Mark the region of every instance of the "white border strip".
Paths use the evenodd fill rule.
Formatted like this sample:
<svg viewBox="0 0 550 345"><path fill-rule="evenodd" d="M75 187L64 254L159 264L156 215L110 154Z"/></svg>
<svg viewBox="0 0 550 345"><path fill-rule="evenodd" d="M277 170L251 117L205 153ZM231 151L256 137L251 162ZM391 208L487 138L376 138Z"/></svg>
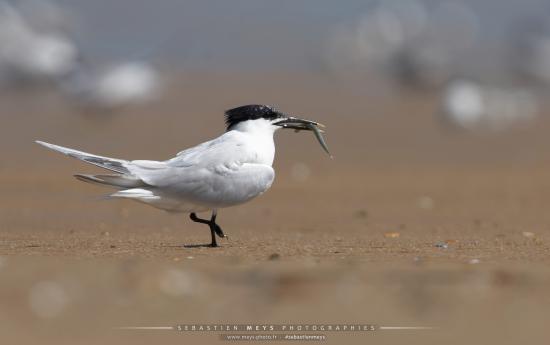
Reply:
<svg viewBox="0 0 550 345"><path fill-rule="evenodd" d="M170 326L148 326L138 327L130 326L126 326L124 327L115 327L115 329L122 330L174 330L175 328L176 327Z"/></svg>
<svg viewBox="0 0 550 345"><path fill-rule="evenodd" d="M435 327L427 326L379 326L378 329L383 330L430 330L435 329Z"/></svg>
<svg viewBox="0 0 550 345"><path fill-rule="evenodd" d="M116 327L113 329L124 330L173 330L177 329L173 326L124 326L122 327ZM381 330L431 330L436 329L436 327L428 326L379 326L378 329Z"/></svg>

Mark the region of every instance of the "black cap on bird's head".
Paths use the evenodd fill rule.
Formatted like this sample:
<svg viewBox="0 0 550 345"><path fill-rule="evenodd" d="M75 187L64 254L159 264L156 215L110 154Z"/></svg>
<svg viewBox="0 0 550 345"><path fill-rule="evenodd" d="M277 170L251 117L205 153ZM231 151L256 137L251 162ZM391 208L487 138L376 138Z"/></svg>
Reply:
<svg viewBox="0 0 550 345"><path fill-rule="evenodd" d="M227 110L225 113L225 121L227 126L227 130L231 130L233 126L241 122L251 120L264 119L270 121L274 124L283 128L288 128L302 130L311 130L306 125L308 124L317 126L319 123L294 117L279 111L272 106L256 104L242 106Z"/></svg>
<svg viewBox="0 0 550 345"><path fill-rule="evenodd" d="M251 105L246 105L227 110L225 113L225 120L228 130L229 130L238 123L249 120L254 120L258 119L263 118L270 121L284 116L285 115L275 110L274 107L266 105L253 104Z"/></svg>

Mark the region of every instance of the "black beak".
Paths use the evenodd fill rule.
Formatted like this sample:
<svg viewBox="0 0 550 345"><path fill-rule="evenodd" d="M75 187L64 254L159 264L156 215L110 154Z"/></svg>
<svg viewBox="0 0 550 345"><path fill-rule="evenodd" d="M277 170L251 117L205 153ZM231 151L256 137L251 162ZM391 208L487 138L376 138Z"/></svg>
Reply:
<svg viewBox="0 0 550 345"><path fill-rule="evenodd" d="M325 127L325 126L319 123L312 121L298 118L294 117L287 117L283 119L272 124L285 128L299 130L312 130L311 126L321 127Z"/></svg>

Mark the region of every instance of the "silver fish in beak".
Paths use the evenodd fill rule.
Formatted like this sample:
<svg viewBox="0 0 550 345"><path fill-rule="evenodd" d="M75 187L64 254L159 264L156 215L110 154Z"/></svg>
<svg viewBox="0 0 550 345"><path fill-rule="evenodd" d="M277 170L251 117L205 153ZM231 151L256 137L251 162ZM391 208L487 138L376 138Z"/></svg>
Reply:
<svg viewBox="0 0 550 345"><path fill-rule="evenodd" d="M323 124L316 122L289 116L272 124L283 127L281 128L293 129L297 132L302 130L306 130L313 131L317 139L321 146L328 155L333 158L329 151L328 147L324 138L322 134L324 132L318 127L325 127Z"/></svg>

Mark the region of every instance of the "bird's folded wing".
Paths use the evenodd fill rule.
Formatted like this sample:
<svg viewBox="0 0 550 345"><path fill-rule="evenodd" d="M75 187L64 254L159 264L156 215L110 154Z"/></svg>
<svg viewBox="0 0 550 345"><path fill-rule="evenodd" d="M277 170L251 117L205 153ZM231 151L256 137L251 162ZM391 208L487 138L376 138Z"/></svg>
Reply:
<svg viewBox="0 0 550 345"><path fill-rule="evenodd" d="M238 174L239 170L247 163L254 163L255 154L245 148L238 134L231 131L217 138L181 152L175 157L169 160L161 162L153 161L132 161L129 166L132 173L148 184L160 188L167 188L184 193L208 193L208 189L221 188L217 185L223 182L233 174Z"/></svg>
<svg viewBox="0 0 550 345"><path fill-rule="evenodd" d="M234 131L230 131L225 133L218 137L195 146L181 151L177 153L174 159L179 158L188 158L191 156L204 152L221 145L226 145L231 142L235 142L239 141L239 133Z"/></svg>
<svg viewBox="0 0 550 345"><path fill-rule="evenodd" d="M217 165L232 164L236 162L248 162L250 154L245 149L243 144L239 139L238 134L231 131L217 138L186 150L179 152L177 156L165 162L168 166L181 168L186 167L193 167L197 168L201 167L214 169Z"/></svg>

